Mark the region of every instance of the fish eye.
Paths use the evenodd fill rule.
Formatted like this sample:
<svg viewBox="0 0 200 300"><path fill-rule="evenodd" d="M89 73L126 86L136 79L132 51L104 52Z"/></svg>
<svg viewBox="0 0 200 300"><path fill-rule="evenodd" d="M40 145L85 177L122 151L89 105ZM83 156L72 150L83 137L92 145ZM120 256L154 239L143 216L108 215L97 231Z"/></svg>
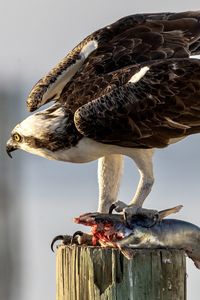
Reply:
<svg viewBox="0 0 200 300"><path fill-rule="evenodd" d="M20 142L22 138L21 137L18 133L15 133L13 136L13 140L17 142Z"/></svg>

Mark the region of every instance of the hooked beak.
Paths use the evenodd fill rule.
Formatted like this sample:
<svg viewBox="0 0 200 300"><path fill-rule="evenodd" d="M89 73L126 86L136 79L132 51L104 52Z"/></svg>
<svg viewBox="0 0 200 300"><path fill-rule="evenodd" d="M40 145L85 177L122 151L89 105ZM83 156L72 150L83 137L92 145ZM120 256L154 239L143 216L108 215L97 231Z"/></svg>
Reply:
<svg viewBox="0 0 200 300"><path fill-rule="evenodd" d="M17 146L13 145L11 141L9 140L6 146L6 151L9 157L12 158L11 152L15 151L16 149L17 151Z"/></svg>

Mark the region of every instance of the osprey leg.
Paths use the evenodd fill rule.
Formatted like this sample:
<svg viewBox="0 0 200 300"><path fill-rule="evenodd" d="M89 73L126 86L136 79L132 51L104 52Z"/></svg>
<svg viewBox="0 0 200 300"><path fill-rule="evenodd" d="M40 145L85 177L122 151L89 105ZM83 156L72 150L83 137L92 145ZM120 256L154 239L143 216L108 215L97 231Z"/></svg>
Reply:
<svg viewBox="0 0 200 300"><path fill-rule="evenodd" d="M109 209L112 204L112 203L116 201L119 189L121 176L122 175L123 167L123 156L118 154L111 154L113 155L108 155L103 157L98 160L98 172L99 194L99 199L98 212L104 213L108 213Z"/></svg>
<svg viewBox="0 0 200 300"><path fill-rule="evenodd" d="M118 213L119 212L123 211L126 215L126 216L130 216L134 214L140 213L141 214L147 215L150 217L158 213L157 212L156 210L152 210L144 209L142 207L143 203L150 192L154 182L153 169L152 159L154 151L154 149L131 149L127 155L133 159L137 166L140 173L140 178L138 186L135 195L132 200L128 205L123 202L119 201L115 202L115 209Z"/></svg>
<svg viewBox="0 0 200 300"><path fill-rule="evenodd" d="M154 181L153 170L153 166L152 159L154 151L153 149L133 149L133 154L129 156L134 160L138 168L140 174L140 178L138 186L135 195L130 204L131 205L136 205L134 206L142 207L144 201L149 194L152 188Z"/></svg>

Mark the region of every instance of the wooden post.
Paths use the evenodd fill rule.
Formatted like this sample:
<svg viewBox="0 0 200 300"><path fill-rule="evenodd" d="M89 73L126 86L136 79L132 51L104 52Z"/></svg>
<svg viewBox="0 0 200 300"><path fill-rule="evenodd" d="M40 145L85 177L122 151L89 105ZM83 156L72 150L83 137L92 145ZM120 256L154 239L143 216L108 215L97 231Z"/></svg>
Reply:
<svg viewBox="0 0 200 300"><path fill-rule="evenodd" d="M56 268L57 300L186 300L186 261L184 251L179 250L149 249L140 249L136 250L133 260L129 260L122 255L118 249L74 245L59 246L57 250L57 264Z"/></svg>

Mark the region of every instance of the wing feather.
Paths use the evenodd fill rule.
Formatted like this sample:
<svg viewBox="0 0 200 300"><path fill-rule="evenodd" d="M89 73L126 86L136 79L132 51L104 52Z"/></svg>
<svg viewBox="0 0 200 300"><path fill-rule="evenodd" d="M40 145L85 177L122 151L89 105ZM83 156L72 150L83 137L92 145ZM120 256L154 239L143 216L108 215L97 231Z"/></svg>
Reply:
<svg viewBox="0 0 200 300"><path fill-rule="evenodd" d="M64 89L67 98L66 89L72 84L74 87L74 78L83 78L77 82L74 88L76 89L78 84L82 85L85 84L87 77L95 77L100 74L106 74L137 63L141 63L159 59L184 58L200 53L200 11L195 12L173 13L145 14L139 14L125 17L112 24L94 32L77 45L73 50L33 87L27 100L27 106L30 111L33 111L49 101L59 101ZM81 75L85 73L85 78Z"/></svg>
<svg viewBox="0 0 200 300"><path fill-rule="evenodd" d="M80 133L99 142L128 147L148 148L157 147L166 147L172 138L182 138L190 134L200 132L200 116L199 112L200 104L200 61L197 59L174 59L161 62L156 62L148 65L149 70L137 83L132 83L129 78L139 71L134 67L123 70L126 75L126 83L121 82L121 86L116 86L108 93L100 97L85 104L76 110L74 117L75 125ZM122 74L122 70L116 72L120 81Z"/></svg>

